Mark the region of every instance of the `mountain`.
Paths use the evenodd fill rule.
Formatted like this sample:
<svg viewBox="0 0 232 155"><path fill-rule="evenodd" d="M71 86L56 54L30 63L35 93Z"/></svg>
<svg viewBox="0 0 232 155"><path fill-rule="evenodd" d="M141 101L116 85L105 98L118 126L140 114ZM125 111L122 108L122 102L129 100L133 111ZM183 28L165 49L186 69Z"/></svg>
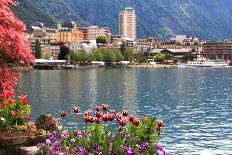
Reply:
<svg viewBox="0 0 232 155"><path fill-rule="evenodd" d="M17 6L11 7L12 11L16 14L16 16L26 24L29 25L34 22L40 21L41 22L46 23L47 26L53 26L56 22L54 18L52 16L35 6L31 0L18 0L16 1L20 3Z"/></svg>
<svg viewBox="0 0 232 155"><path fill-rule="evenodd" d="M137 20L137 30L138 38L142 38L150 36L155 36L160 39L164 39L168 38L174 34L183 34L196 36L200 38L212 40L213 39L219 39L232 38L232 0L160 0L32 0L34 5L51 15L59 21L70 19L77 21L79 26L93 25L108 26L111 28L113 34L118 34L118 17L120 10L126 7L132 7L136 10Z"/></svg>

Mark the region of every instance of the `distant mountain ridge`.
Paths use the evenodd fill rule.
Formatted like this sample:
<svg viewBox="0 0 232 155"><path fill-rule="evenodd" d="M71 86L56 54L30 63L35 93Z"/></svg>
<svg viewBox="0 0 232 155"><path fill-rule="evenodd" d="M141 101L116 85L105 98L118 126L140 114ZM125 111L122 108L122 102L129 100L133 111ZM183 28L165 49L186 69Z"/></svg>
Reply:
<svg viewBox="0 0 232 155"><path fill-rule="evenodd" d="M16 1L20 3L17 6L13 7L11 7L12 11L16 14L16 16L26 24L29 25L34 22L38 22L37 21L45 23L48 26L54 26L52 25L56 24L56 20L50 15L44 11L35 6L31 0L18 0Z"/></svg>
<svg viewBox="0 0 232 155"><path fill-rule="evenodd" d="M128 6L132 7L136 10L137 20L137 34L138 38L144 38L150 36L155 36L161 39L165 39L175 34L184 34L196 36L200 38L213 40L214 39L221 39L232 38L232 0L161 0L32 0L34 5L52 16L59 21L70 19L77 21L79 26L93 25L108 26L111 28L113 34L118 34L118 15L121 9Z"/></svg>

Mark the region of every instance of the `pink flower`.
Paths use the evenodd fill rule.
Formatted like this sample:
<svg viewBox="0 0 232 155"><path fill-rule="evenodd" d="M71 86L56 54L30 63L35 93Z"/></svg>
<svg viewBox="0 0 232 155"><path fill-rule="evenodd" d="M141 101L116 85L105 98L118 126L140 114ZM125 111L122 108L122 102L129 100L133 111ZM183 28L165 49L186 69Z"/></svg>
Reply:
<svg viewBox="0 0 232 155"><path fill-rule="evenodd" d="M26 95L23 96L22 94L20 97L19 95L20 102L21 100L22 105L24 105L24 106L28 104L27 100L26 96L27 97Z"/></svg>
<svg viewBox="0 0 232 155"><path fill-rule="evenodd" d="M16 111L11 111L11 114L14 118L16 115Z"/></svg>
<svg viewBox="0 0 232 155"><path fill-rule="evenodd" d="M1 107L4 111L6 105L4 104L6 103L2 103L1 106Z"/></svg>

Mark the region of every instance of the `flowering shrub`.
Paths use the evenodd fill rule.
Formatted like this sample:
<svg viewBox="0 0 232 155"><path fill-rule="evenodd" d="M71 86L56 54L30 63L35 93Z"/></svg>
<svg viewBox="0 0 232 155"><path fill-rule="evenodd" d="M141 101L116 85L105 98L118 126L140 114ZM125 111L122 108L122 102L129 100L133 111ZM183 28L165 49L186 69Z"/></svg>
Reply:
<svg viewBox="0 0 232 155"><path fill-rule="evenodd" d="M16 85L18 76L19 76L18 72L17 72L16 68L18 69L21 67L30 67L30 64L33 63L34 59L33 55L32 55L30 50L30 46L28 42L24 36L23 33L25 30L26 26L15 16L11 10L10 11L9 5L16 5L16 3L11 0L0 0L0 84L5 84L3 85L5 86L0 88L0 98L5 97L7 94L7 97L13 97L14 95L13 87Z"/></svg>
<svg viewBox="0 0 232 155"><path fill-rule="evenodd" d="M26 126L29 120L31 120L30 111L30 106L29 106L27 101L26 96L19 96L19 98L18 99L6 98L1 100L0 103L1 107L0 108L0 129L5 130L16 130L20 127L18 126Z"/></svg>
<svg viewBox="0 0 232 155"><path fill-rule="evenodd" d="M40 154L56 155L65 154L77 155L94 154L98 155L103 154L107 155L112 154L118 155L125 154L129 155L140 154L164 155L166 154L164 150L158 143L158 137L162 130L163 125L163 121L159 120L155 120L155 118L143 117L141 119L137 118L133 115L129 115L129 114L126 110L120 111L122 112L116 114L114 110L108 110L109 106L105 104L101 106L96 106L96 110L94 114L91 109L85 110L83 118L87 125L82 129L78 130L71 130L57 129L50 134L45 143L39 144L37 145ZM65 118L68 112L61 111L61 117ZM113 122L119 125L117 129L113 129L112 124ZM80 111L75 105L74 110L74 114Z"/></svg>

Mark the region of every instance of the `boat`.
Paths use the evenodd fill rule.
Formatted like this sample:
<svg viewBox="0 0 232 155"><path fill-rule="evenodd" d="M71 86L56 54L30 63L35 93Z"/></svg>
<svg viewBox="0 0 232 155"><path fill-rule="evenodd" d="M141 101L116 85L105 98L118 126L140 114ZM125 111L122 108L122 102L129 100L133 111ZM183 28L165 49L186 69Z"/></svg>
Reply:
<svg viewBox="0 0 232 155"><path fill-rule="evenodd" d="M221 60L198 60L194 61L188 61L187 63L183 64L179 64L179 67L185 68L186 67L227 67L228 65L228 64Z"/></svg>

